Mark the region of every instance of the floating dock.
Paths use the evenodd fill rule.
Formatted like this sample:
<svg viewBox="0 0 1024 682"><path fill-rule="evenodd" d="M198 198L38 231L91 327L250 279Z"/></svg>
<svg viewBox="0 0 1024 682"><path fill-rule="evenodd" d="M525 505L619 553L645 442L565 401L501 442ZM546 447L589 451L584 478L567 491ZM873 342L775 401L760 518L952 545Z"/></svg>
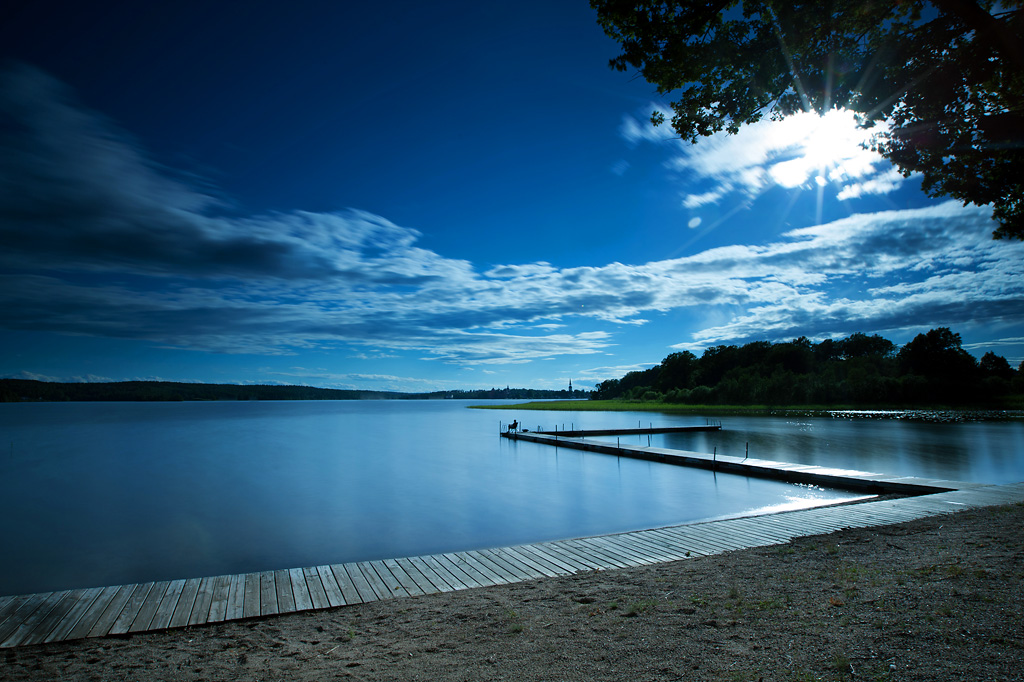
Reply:
<svg viewBox="0 0 1024 682"><path fill-rule="evenodd" d="M835 532L842 529L881 526L979 507L1024 502L1024 483L998 486L863 475L864 484L880 490L915 490L919 496L799 510L583 538L412 557L311 567L0 597L0 647L28 646L93 637L154 631L350 605L388 599L498 585L577 573L634 567L787 542L798 537ZM578 449L697 466L746 475L763 475L844 487L860 473L816 467L633 447L629 456L615 445L579 440ZM507 434L506 437L568 447L575 439L538 434Z"/></svg>

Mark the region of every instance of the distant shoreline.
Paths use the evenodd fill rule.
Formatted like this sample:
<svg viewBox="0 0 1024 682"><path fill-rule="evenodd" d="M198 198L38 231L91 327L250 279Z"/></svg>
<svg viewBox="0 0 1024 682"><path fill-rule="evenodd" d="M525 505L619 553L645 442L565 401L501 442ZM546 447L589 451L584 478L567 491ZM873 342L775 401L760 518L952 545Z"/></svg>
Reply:
<svg viewBox="0 0 1024 682"><path fill-rule="evenodd" d="M427 400L466 399L475 400L498 399L529 400L551 398L569 398L569 392L519 388L479 390L447 390L423 393L411 393L365 390L334 389L291 385L266 385L220 384L150 381L68 383L13 379L0 379L0 402L80 402L103 401L239 401L262 400Z"/></svg>

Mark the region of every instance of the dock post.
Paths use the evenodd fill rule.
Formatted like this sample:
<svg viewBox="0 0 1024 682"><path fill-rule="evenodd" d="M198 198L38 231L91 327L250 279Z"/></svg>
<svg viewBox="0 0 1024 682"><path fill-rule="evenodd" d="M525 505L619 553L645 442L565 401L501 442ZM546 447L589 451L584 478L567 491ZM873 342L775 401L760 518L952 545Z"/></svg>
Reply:
<svg viewBox="0 0 1024 682"><path fill-rule="evenodd" d="M749 442L746 442L745 447L746 445L745 455L744 460L746 460L748 458L749 454Z"/></svg>

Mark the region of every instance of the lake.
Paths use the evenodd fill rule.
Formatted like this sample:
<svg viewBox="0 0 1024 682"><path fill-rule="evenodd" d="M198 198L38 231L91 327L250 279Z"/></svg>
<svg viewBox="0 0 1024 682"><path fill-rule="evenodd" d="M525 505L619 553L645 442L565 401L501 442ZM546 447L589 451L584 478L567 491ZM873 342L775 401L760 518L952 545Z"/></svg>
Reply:
<svg viewBox="0 0 1024 682"><path fill-rule="evenodd" d="M642 413L544 412L466 409L476 401L298 401L294 402L67 403L0 403L0 518L5 519L5 550L0 558L0 595L316 565L480 548L623 531L729 516L830 503L858 497L853 493L741 477L499 439L499 425L519 418L527 428L584 428L703 424L703 418ZM1024 480L1024 429L1019 422L930 425L896 421L725 417L722 433L655 435L652 445L740 455L749 444L750 456L879 472L997 483Z"/></svg>

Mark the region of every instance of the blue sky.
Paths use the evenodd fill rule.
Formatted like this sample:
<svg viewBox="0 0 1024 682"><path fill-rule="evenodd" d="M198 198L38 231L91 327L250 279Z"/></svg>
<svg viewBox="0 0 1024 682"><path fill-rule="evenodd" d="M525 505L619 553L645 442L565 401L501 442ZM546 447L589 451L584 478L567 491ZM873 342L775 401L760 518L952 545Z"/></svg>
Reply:
<svg viewBox="0 0 1024 682"><path fill-rule="evenodd" d="M0 376L67 381L151 379L236 383L291 383L330 387L414 391L502 386L583 387L658 363L667 353L724 344L879 333L900 344L935 326L952 327L976 357L993 350L1017 366L1024 358L1024 244L992 241L990 210L924 196L919 183L858 146L862 135L841 112L824 120L805 115L690 145L647 123L652 110L666 105L644 80L606 67L617 51L586 2L399 2L376 6L298 0L287 3L26 3L6 15L0 33Z"/></svg>

